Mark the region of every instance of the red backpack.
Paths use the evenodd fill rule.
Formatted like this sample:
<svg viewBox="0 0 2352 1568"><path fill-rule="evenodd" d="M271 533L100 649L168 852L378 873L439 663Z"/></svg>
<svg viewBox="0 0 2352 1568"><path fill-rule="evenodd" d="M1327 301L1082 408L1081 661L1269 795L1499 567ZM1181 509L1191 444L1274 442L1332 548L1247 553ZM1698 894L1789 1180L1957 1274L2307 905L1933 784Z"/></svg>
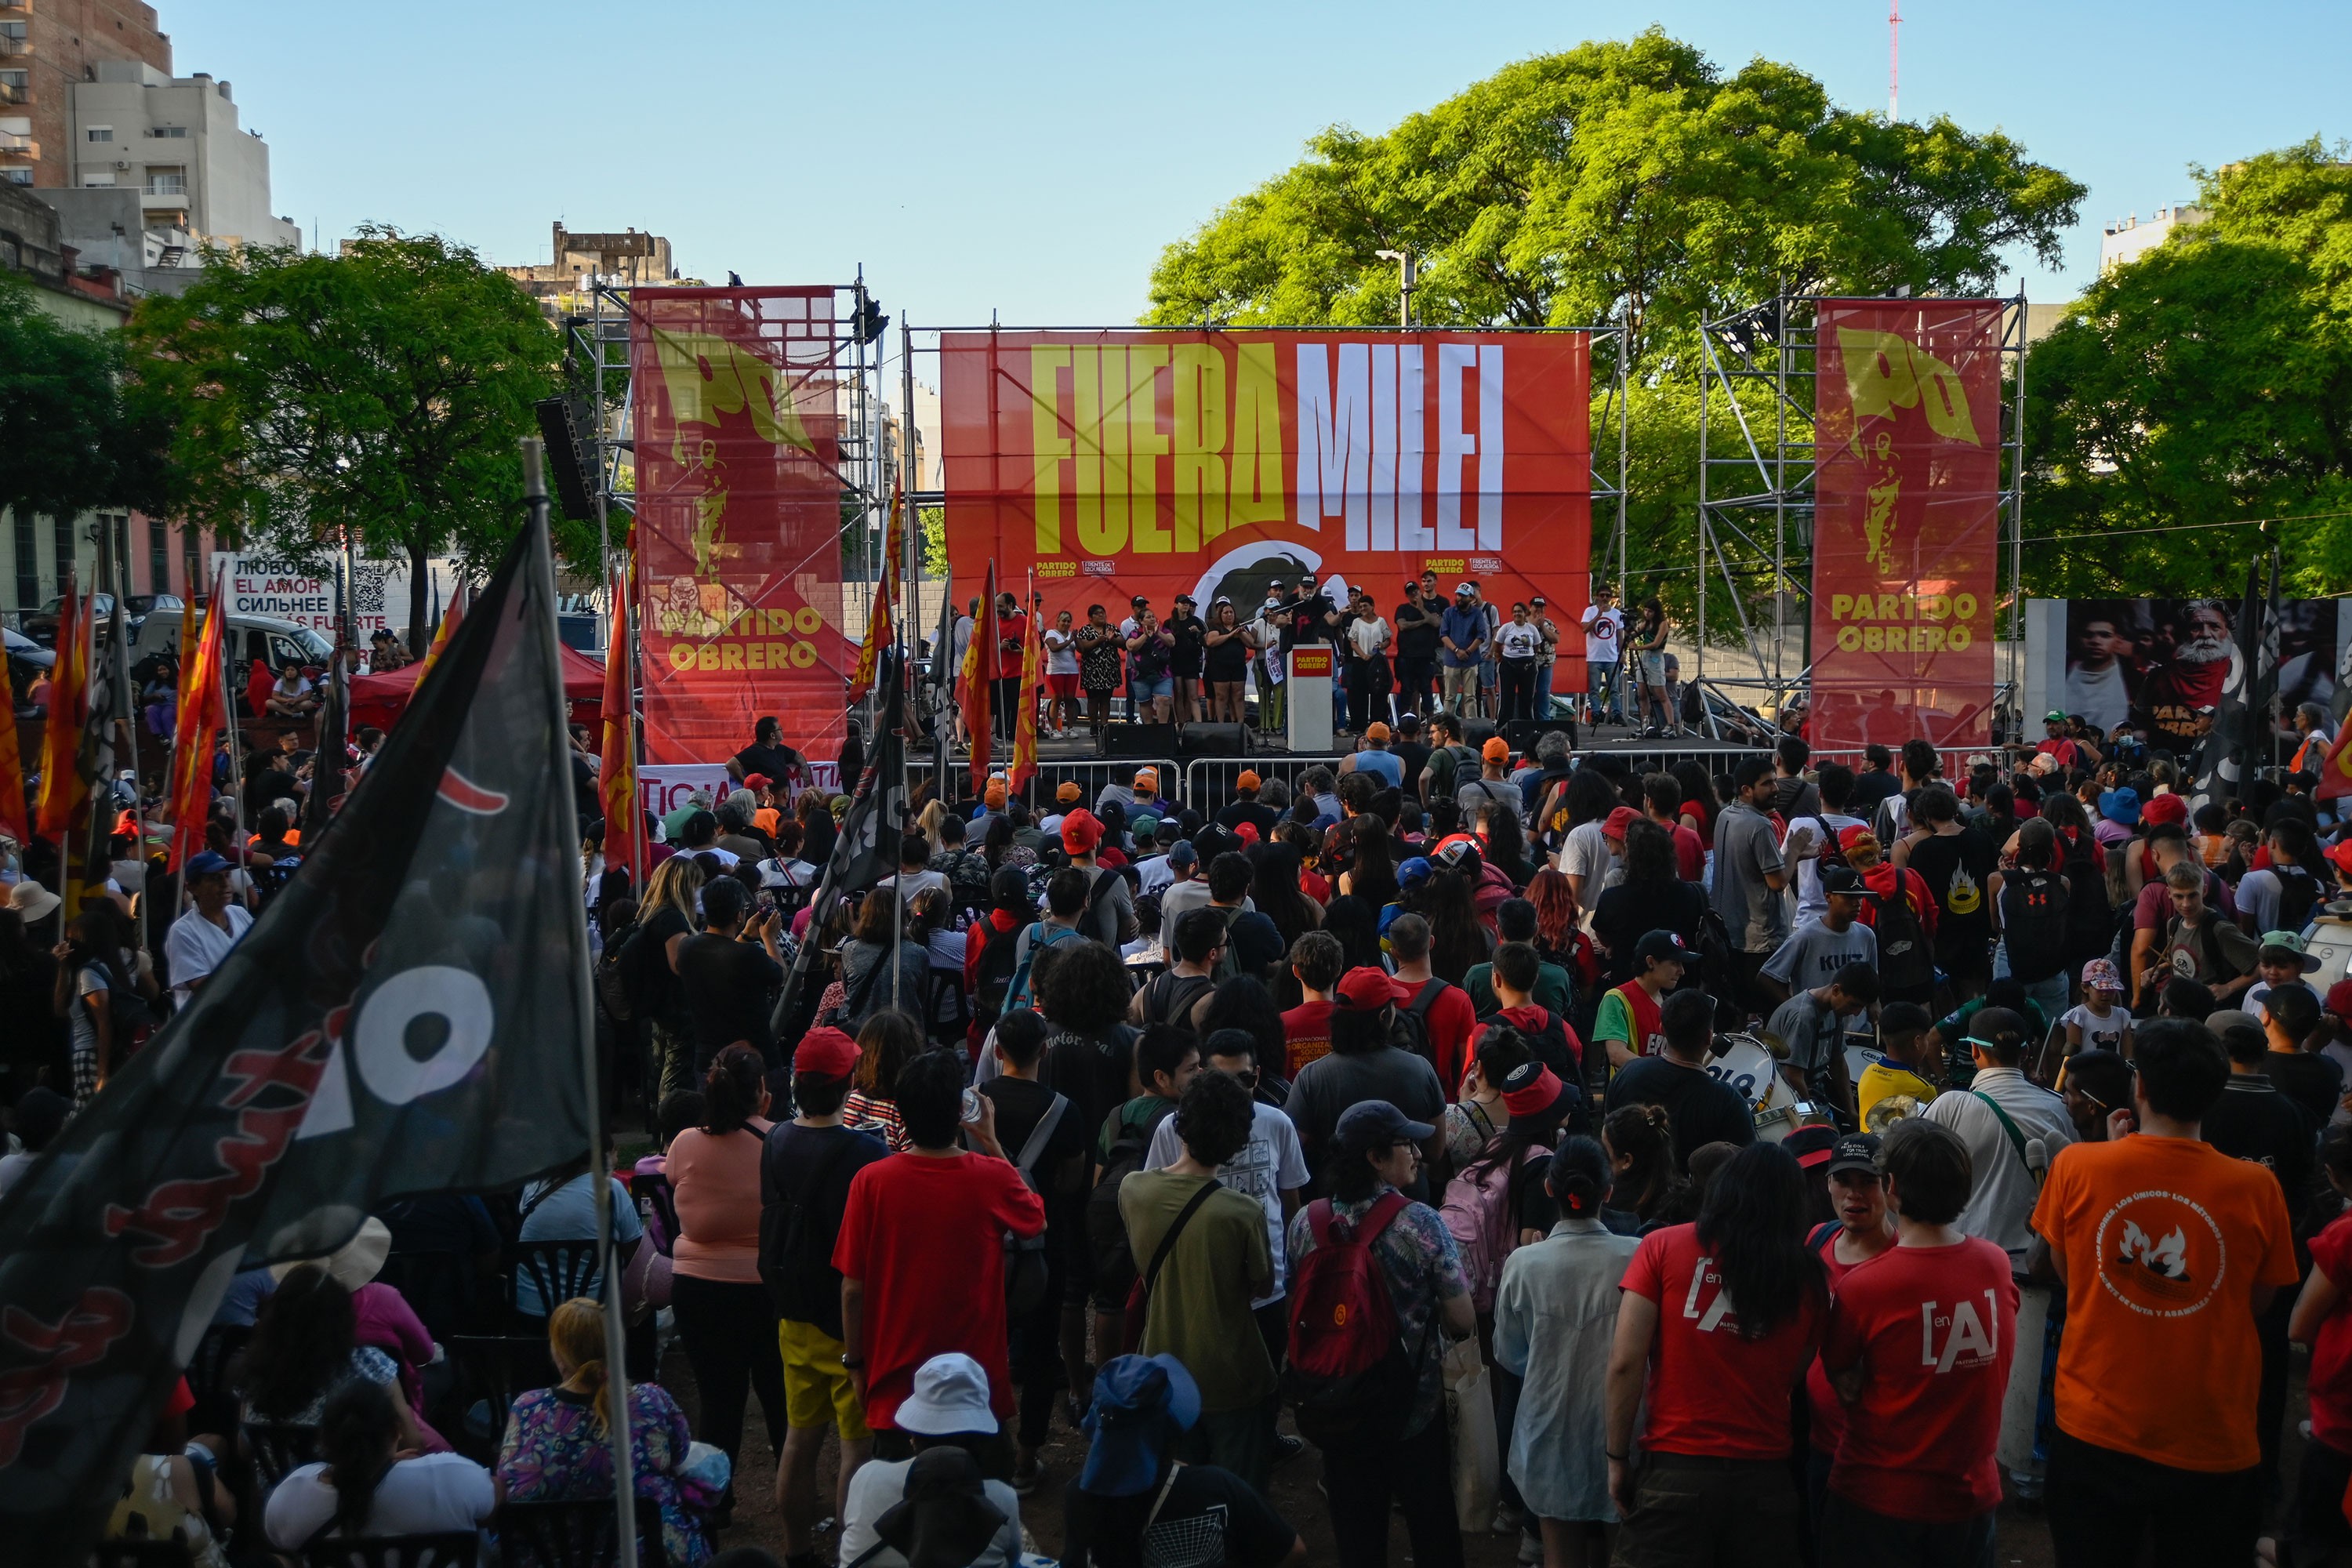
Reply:
<svg viewBox="0 0 2352 1568"><path fill-rule="evenodd" d="M1409 1203L1402 1195L1390 1191L1354 1224L1337 1217L1327 1198L1310 1205L1307 1217L1318 1244L1297 1267L1292 1283L1287 1364L1283 1374L1284 1395L1296 1408L1299 1432L1321 1448L1359 1447L1394 1442L1401 1437L1413 1402L1417 1363L1405 1353L1383 1270L1370 1246Z"/></svg>

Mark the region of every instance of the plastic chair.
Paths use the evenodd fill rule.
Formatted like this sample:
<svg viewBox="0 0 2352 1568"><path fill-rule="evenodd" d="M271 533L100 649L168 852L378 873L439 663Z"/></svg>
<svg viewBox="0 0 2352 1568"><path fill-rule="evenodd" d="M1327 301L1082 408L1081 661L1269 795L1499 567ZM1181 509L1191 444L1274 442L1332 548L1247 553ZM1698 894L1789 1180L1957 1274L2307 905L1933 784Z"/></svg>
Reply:
<svg viewBox="0 0 2352 1568"><path fill-rule="evenodd" d="M247 1422L241 1427L264 1493L274 1488L291 1471L318 1460L319 1428L307 1425Z"/></svg>
<svg viewBox="0 0 2352 1568"><path fill-rule="evenodd" d="M504 1503L496 1517L504 1568L606 1568L617 1560L617 1516L612 1499L581 1500ZM668 1561L662 1546L657 1504L641 1498L636 1505L640 1563L649 1568L658 1568Z"/></svg>
<svg viewBox="0 0 2352 1568"><path fill-rule="evenodd" d="M599 1269L598 1245L594 1240L553 1240L519 1243L508 1248L509 1305L515 1317L544 1317L563 1301L578 1297L593 1297ZM527 1277L536 1284L541 1306L537 1314L525 1314L520 1305L520 1286Z"/></svg>
<svg viewBox="0 0 2352 1568"><path fill-rule="evenodd" d="M303 1548L299 1555L306 1568L477 1568L480 1552L479 1534L469 1531L389 1537L342 1539L315 1542Z"/></svg>
<svg viewBox="0 0 2352 1568"><path fill-rule="evenodd" d="M472 1273L468 1258L452 1250L417 1250L389 1253L375 1281L396 1289L436 1340L444 1340L471 1325L467 1281Z"/></svg>

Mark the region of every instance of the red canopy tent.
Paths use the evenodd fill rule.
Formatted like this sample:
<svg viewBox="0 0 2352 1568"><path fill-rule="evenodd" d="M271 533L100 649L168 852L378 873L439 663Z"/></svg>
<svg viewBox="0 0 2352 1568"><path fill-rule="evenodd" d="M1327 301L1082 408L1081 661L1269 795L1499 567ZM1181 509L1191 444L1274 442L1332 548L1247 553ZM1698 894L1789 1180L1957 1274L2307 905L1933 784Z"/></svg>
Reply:
<svg viewBox="0 0 2352 1568"><path fill-rule="evenodd" d="M423 668L420 660L393 671L359 677L351 681L352 723L354 729L369 726L390 731L409 701ZM565 644L558 647L568 710L572 721L593 724L600 721L604 673L603 666Z"/></svg>

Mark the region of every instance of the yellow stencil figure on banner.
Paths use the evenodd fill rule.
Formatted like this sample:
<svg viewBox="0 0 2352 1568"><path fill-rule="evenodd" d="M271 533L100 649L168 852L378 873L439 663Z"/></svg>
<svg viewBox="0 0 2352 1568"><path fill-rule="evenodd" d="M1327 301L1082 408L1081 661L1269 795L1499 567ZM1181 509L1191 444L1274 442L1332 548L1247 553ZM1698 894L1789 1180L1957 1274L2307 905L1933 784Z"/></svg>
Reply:
<svg viewBox="0 0 2352 1568"><path fill-rule="evenodd" d="M672 332L655 328L651 338L677 423L719 426L722 416L749 412L756 434L772 445L791 446L814 456L817 449L798 413L783 368L769 362L744 345L714 334Z"/></svg>
<svg viewBox="0 0 2352 1568"><path fill-rule="evenodd" d="M1919 408L1931 429L1939 436L1981 446L1964 386L1951 366L1898 333L1840 327L1837 331L1856 428L1849 441L1850 449L1870 465L1874 476L1866 487L1868 508L1864 524L1867 556L1881 574L1895 574L1896 508L1901 488L1892 433L1883 427L1871 432L1865 447L1863 421L1876 418L1892 419L1899 409Z"/></svg>

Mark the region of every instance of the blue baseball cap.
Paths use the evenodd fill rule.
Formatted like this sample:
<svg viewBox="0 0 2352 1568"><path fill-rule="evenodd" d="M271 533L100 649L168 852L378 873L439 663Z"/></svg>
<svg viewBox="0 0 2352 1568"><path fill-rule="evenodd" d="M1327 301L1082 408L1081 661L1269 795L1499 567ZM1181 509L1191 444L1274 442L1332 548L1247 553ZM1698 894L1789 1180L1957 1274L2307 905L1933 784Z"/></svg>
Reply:
<svg viewBox="0 0 2352 1568"><path fill-rule="evenodd" d="M1406 859L1397 866L1396 874L1401 889L1408 889L1427 881L1433 873L1432 862L1425 857L1416 856Z"/></svg>
<svg viewBox="0 0 2352 1568"><path fill-rule="evenodd" d="M192 856L184 867L184 875L189 878L197 878L228 871L230 864L224 857L214 851L206 850Z"/></svg>
<svg viewBox="0 0 2352 1568"><path fill-rule="evenodd" d="M1192 1428L1201 1415L1201 1394L1189 1371L1172 1354L1144 1356L1129 1354L1108 1360L1097 1373L1092 1404L1082 1426L1093 1440L1078 1480L1081 1489L1096 1496L1128 1497L1143 1493L1160 1479L1163 1453L1177 1435Z"/></svg>

